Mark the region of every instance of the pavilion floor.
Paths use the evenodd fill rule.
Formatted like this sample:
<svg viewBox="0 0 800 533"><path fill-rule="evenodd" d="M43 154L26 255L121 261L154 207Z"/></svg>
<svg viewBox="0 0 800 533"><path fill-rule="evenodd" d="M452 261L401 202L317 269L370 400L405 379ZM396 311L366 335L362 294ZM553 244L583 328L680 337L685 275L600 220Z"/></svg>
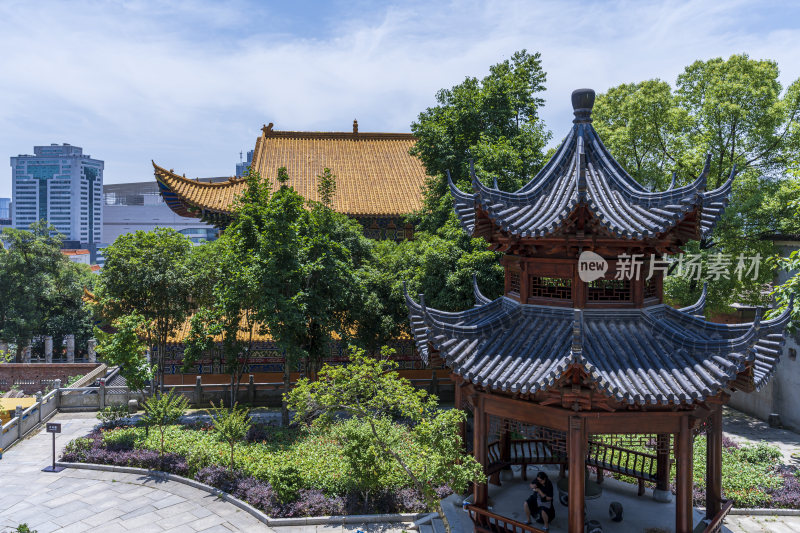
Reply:
<svg viewBox="0 0 800 533"><path fill-rule="evenodd" d="M637 486L606 477L602 485L603 491L601 497L586 501L587 519L600 521L604 533L644 533L651 528L660 528L665 532L674 533L675 519L675 507L674 500L670 503L660 503L653 500L651 488L642 496L637 496ZM514 480L503 481L501 486L489 484L490 509L495 513L522 522L526 521L522 504L530 494L529 484L539 470L544 470L555 484L558 478L558 468L550 466L528 466L528 481L521 480L521 467L513 466ZM567 508L560 504L556 488L556 517L550 526L551 533L567 533ZM472 531L472 524L466 512L458 510L459 524L454 527L454 531L468 533ZM616 500L623 505L623 522L612 522L608 513L609 505ZM697 526L703 516L700 511L694 510L694 525ZM450 517L457 513L447 513L452 525ZM723 533L731 533L725 527Z"/></svg>

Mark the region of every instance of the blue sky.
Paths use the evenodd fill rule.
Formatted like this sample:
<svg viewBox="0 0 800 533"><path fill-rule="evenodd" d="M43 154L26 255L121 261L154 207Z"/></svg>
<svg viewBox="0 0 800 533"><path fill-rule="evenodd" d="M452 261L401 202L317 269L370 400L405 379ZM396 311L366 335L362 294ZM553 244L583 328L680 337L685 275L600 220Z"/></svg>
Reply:
<svg viewBox="0 0 800 533"><path fill-rule="evenodd" d="M251 149L263 123L273 122L276 129L347 131L356 117L362 131L406 131L419 112L434 102L434 92L471 76L483 76L490 66L522 48L541 52L548 79L542 116L558 141L571 125L570 91L588 85L599 92L621 83L658 77L671 82L692 61L745 52L753 57L778 60L784 86L800 76L800 6L782 2L652 1L603 2L555 1L422 2L310 1L279 2L215 1L3 1L0 5L0 156L32 152L32 145L69 142L106 161L105 183L153 179L150 159L192 177L232 175L241 150ZM11 196L10 167L0 173L0 196Z"/></svg>

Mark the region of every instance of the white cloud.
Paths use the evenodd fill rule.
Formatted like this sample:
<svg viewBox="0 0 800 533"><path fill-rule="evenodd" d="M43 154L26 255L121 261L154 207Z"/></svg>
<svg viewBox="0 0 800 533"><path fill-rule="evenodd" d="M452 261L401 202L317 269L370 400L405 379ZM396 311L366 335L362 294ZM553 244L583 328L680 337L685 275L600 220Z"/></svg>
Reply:
<svg viewBox="0 0 800 533"><path fill-rule="evenodd" d="M347 130L355 117L364 131L406 131L418 112L432 104L435 91L459 82L467 75L484 76L489 66L521 48L541 52L548 78L547 105L541 114L557 137L563 135L571 122L569 92L585 85L601 91L620 83L657 77L670 81L691 61L742 52L779 61L785 85L800 76L797 62L800 27L796 18L778 15L780 6L740 2L524 2L520 1L456 2L445 5L406 3L353 16L352 9L338 17L317 17L313 6L304 14L270 13L259 3L180 2L59 3L39 2L0 3L0 146L5 156L30 151L33 145L67 141L106 161L106 182L151 179L150 158L191 176L230 175L239 150L251 148L262 123L273 121L278 129ZM0 173L0 196L10 195L10 172ZM291 15L303 23L284 25Z"/></svg>

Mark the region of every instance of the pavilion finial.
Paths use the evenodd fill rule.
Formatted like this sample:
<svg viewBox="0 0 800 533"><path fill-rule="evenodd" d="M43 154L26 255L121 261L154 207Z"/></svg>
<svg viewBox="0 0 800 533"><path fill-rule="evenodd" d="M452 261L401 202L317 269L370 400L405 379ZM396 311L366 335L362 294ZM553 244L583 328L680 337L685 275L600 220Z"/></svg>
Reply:
<svg viewBox="0 0 800 533"><path fill-rule="evenodd" d="M354 119L353 124L353 133L356 134L358 133L358 123L356 119Z"/></svg>
<svg viewBox="0 0 800 533"><path fill-rule="evenodd" d="M274 124L271 122L267 125L263 125L262 128L262 133L265 135L272 133Z"/></svg>
<svg viewBox="0 0 800 533"><path fill-rule="evenodd" d="M595 93L594 89L584 88L582 89L578 89L572 92L572 104L575 116L574 123L592 123L591 113L595 99Z"/></svg>

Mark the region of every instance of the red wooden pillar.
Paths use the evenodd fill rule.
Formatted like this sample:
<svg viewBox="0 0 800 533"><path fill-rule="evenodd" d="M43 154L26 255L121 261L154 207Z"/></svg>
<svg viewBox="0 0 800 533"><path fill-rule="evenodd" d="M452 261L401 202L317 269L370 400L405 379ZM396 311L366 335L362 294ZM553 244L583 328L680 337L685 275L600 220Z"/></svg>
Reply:
<svg viewBox="0 0 800 533"><path fill-rule="evenodd" d="M722 442L722 406L717 404L709 418L711 428L707 432L706 497L706 518L711 519L718 513L721 507L721 498Z"/></svg>
<svg viewBox="0 0 800 533"><path fill-rule="evenodd" d="M463 400L462 393L462 383L460 379L454 380L455 388L454 408L458 409L462 409ZM458 430L462 441L462 446L466 448L466 422L460 422Z"/></svg>
<svg viewBox="0 0 800 533"><path fill-rule="evenodd" d="M568 510L568 532L573 533L582 533L584 529L585 501L585 476L586 444L585 421L582 417L572 416L569 420L568 447L568 461L569 465L568 480L569 503Z"/></svg>
<svg viewBox="0 0 800 533"><path fill-rule="evenodd" d="M677 435L676 444L677 449L676 458L677 463L676 496L676 533L691 533L693 529L692 482L693 438L688 415L684 415L680 420L680 430Z"/></svg>
<svg viewBox="0 0 800 533"><path fill-rule="evenodd" d="M663 491L669 490L670 472L670 452L669 448L670 436L669 434L657 434L657 476L656 489Z"/></svg>
<svg viewBox="0 0 800 533"><path fill-rule="evenodd" d="M474 403L474 433L473 451L475 458L483 468L484 472L486 467L488 451L487 446L487 436L488 430L487 417L484 410L484 399L483 395L479 394ZM474 504L485 509L488 505L488 486L486 482L474 484Z"/></svg>

